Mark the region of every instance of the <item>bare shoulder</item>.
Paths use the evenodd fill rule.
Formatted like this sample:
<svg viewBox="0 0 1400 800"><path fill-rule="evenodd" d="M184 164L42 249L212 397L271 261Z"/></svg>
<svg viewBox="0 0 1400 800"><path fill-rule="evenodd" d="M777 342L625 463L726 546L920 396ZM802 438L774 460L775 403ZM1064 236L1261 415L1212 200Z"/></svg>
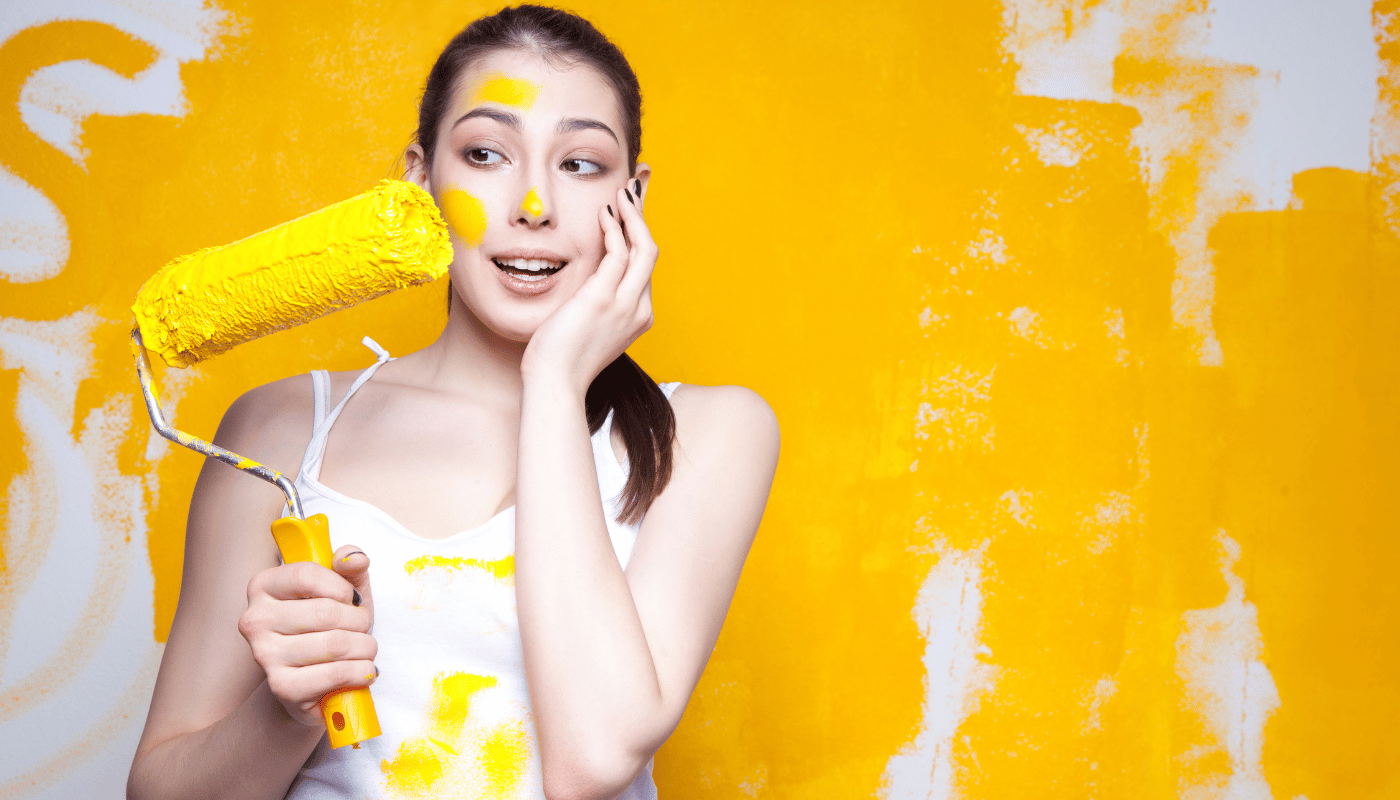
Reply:
<svg viewBox="0 0 1400 800"><path fill-rule="evenodd" d="M314 413L313 389L310 375L303 374L278 380L250 390L234 401L223 417L214 442L234 452L262 462L281 472L295 474L302 455L311 438Z"/></svg>
<svg viewBox="0 0 1400 800"><path fill-rule="evenodd" d="M692 451L697 447L741 452L762 461L776 461L780 440L778 420L770 405L757 392L742 386L731 385L709 386L682 384L670 396L677 421L677 441L683 453Z"/></svg>

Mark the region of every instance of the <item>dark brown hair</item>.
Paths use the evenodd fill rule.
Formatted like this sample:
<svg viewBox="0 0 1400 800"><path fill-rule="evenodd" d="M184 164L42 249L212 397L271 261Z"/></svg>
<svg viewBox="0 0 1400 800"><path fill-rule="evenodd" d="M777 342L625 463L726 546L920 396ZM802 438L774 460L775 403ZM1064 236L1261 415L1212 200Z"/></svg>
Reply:
<svg viewBox="0 0 1400 800"><path fill-rule="evenodd" d="M641 145L641 94L637 78L620 50L587 20L559 9L522 4L476 20L451 40L430 70L420 104L416 139L428 164L432 163L439 124L451 101L458 79L473 62L495 50L529 49L552 63L589 66L597 70L613 87L619 99L627 143L629 174L634 174ZM612 411L613 425L622 437L630 465L618 520L625 523L637 523L671 479L676 422L670 402L658 386L625 352L600 372L587 391L585 401L589 432L596 432Z"/></svg>

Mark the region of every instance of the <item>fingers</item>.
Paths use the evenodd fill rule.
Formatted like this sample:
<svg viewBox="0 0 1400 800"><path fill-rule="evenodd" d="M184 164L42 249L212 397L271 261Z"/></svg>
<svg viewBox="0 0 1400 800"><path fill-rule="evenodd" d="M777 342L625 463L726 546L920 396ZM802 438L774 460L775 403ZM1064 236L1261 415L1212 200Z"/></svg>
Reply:
<svg viewBox="0 0 1400 800"><path fill-rule="evenodd" d="M627 268L618 285L618 297L625 302L637 302L648 287L659 253L640 209L637 205L639 201L629 187L619 191L619 218L625 225L630 242Z"/></svg>
<svg viewBox="0 0 1400 800"><path fill-rule="evenodd" d="M332 569L352 586L351 604L364 609L373 617L373 602L369 576L370 558L355 545L345 545L336 551L332 559Z"/></svg>
<svg viewBox="0 0 1400 800"><path fill-rule="evenodd" d="M326 598L312 598L303 600L257 602L251 605L244 615L247 624L261 630L283 635L292 635L322 631L340 630L368 633L372 623L372 618L368 611Z"/></svg>
<svg viewBox="0 0 1400 800"><path fill-rule="evenodd" d="M319 707L322 697L337 691L371 685L377 677L377 672L372 662L365 660L350 660L329 662L294 668L289 667L269 670L267 674L268 687L290 712L296 709L300 711L303 722L310 725L321 725Z"/></svg>
<svg viewBox="0 0 1400 800"><path fill-rule="evenodd" d="M263 571L254 576L249 585L249 601L254 601L256 592L277 600L288 600L318 597L329 598L353 606L356 589L350 582L333 571L312 562L295 562Z"/></svg>
<svg viewBox="0 0 1400 800"><path fill-rule="evenodd" d="M604 243L605 253L592 279L602 284L610 291L615 291L627 268L630 253L628 245L617 214L621 212L621 207L615 203L599 211L600 224L604 234Z"/></svg>
<svg viewBox="0 0 1400 800"><path fill-rule="evenodd" d="M360 661L373 662L377 655L377 641L367 633L336 629L281 637L269 640L264 649L264 654L270 665L282 667L300 667L342 661Z"/></svg>

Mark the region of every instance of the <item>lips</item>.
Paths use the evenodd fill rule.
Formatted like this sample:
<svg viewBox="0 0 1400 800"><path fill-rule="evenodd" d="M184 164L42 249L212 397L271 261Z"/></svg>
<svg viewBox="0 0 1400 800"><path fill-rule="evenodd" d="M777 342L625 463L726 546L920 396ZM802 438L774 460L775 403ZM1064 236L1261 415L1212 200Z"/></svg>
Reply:
<svg viewBox="0 0 1400 800"><path fill-rule="evenodd" d="M525 298L544 294L558 282L557 275L568 265L568 261L553 253L542 251L515 251L494 256L490 260L496 267L503 287L512 293Z"/></svg>
<svg viewBox="0 0 1400 800"><path fill-rule="evenodd" d="M497 268L506 273L525 281L537 281L561 271L567 263L566 261L542 258L504 257L497 257L491 259Z"/></svg>

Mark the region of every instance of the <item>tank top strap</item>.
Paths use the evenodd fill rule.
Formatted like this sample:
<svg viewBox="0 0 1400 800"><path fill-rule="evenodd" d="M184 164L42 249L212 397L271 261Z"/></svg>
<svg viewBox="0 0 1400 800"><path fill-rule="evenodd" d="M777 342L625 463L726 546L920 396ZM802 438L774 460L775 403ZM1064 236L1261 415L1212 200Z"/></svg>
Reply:
<svg viewBox="0 0 1400 800"><path fill-rule="evenodd" d="M299 473L312 478L318 477L321 462L328 439L329 432L348 401L365 382L385 363L393 359L387 351L370 337L365 335L361 343L376 354L376 361L358 375L344 396L334 408L327 411L329 388L329 375L324 369L311 372L313 388L314 411L313 420L313 433L303 457Z"/></svg>
<svg viewBox="0 0 1400 800"><path fill-rule="evenodd" d="M312 380L314 409L313 414L313 436L315 431L321 428L328 412L329 374L327 370L314 370L309 374Z"/></svg>

